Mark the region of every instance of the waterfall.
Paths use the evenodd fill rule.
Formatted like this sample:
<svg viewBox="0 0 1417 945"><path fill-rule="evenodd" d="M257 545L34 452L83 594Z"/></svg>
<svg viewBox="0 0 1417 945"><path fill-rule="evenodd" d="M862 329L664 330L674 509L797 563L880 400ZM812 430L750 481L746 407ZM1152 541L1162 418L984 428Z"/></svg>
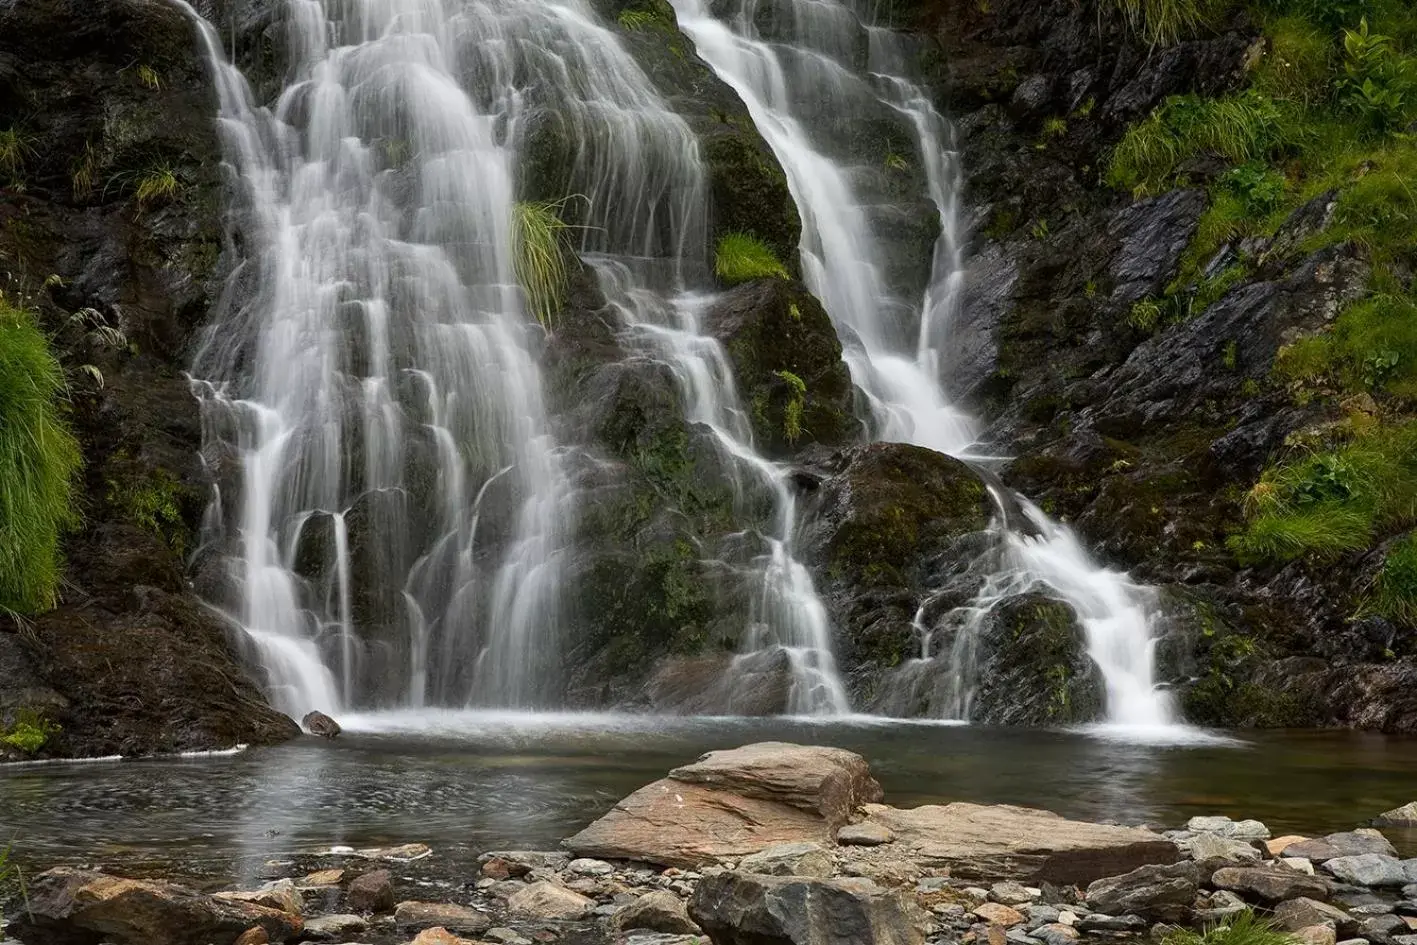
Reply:
<svg viewBox="0 0 1417 945"><path fill-rule="evenodd" d="M548 149L567 165L560 209L574 201L580 252L624 324L625 339L668 364L680 381L693 421L708 427L735 468L771 493L773 509L753 565L758 598L745 637L745 652L781 647L793 673L789 712L846 712L824 607L794 552L795 502L780 468L758 455L718 344L698 331L697 312L709 302L705 171L695 139L584 0L286 0L291 66L276 102L261 107L209 24L178 0L198 24L219 90L221 139L238 195L232 221L244 257L195 355L192 384L203 406L204 455L222 487L208 515L203 557L229 591L211 601L242 629L276 706L291 714L400 706L555 707L563 631L561 595L576 498L543 404L538 349L542 336L515 274L514 220L532 149Z"/></svg>
<svg viewBox="0 0 1417 945"><path fill-rule="evenodd" d="M868 25L844 0L672 0L680 26L713 69L739 94L785 171L804 224L800 249L804 276L841 332L852 377L868 396L878 439L909 442L967 459L976 435L972 419L948 400L940 375L941 356L964 275L956 199L960 186L948 127L920 89L904 77L903 56L891 31ZM1000 528L1000 571L987 579L947 657L962 687L953 701L958 713L967 713L972 627L998 600L1041 585L1073 606L1086 633L1089 653L1105 677L1109 721L1134 725L1163 725L1172 719L1168 699L1152 684L1153 612L1151 591L1091 562L1072 532L1025 504L1037 533L1027 535ZM832 133L835 122L872 122L881 111L891 113L913 130L915 147L941 227L928 279L919 302L910 299L887 274L886 226L859 181L867 176L848 153L831 153L843 136ZM927 635L921 659L932 659Z"/></svg>

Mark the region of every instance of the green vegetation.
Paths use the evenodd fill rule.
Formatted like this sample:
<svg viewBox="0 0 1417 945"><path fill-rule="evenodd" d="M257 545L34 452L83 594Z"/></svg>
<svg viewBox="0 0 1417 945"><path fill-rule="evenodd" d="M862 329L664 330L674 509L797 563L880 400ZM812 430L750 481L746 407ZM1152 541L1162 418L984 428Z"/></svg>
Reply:
<svg viewBox="0 0 1417 945"><path fill-rule="evenodd" d="M1131 25L1153 44L1166 45L1194 32L1214 19L1225 5L1219 0L1115 0L1119 8L1123 11Z"/></svg>
<svg viewBox="0 0 1417 945"><path fill-rule="evenodd" d="M1417 533L1409 533L1391 546L1375 579L1373 593L1367 609L1389 618L1411 625L1417 625Z"/></svg>
<svg viewBox="0 0 1417 945"><path fill-rule="evenodd" d="M776 370L775 375L788 384L790 395L784 411L784 435L789 444L795 444L803 432L802 421L807 390L805 382L797 375L787 370Z"/></svg>
<svg viewBox="0 0 1417 945"><path fill-rule="evenodd" d="M1168 931L1162 939L1162 945L1295 945L1296 939L1291 935L1279 929L1269 921L1256 916L1253 912L1247 909L1200 932L1182 928L1174 928Z"/></svg>
<svg viewBox="0 0 1417 945"><path fill-rule="evenodd" d="M74 201L85 202L93 195L100 161L98 154L91 142L87 142L83 152L74 162L71 172L71 188Z"/></svg>
<svg viewBox="0 0 1417 945"><path fill-rule="evenodd" d="M637 4L629 6L620 12L617 19L621 27L630 31L643 31L653 29L671 31L675 30L675 16L672 6L665 0L640 0Z"/></svg>
<svg viewBox="0 0 1417 945"><path fill-rule="evenodd" d="M1287 561L1304 555L1320 561L1370 546L1379 532L1410 526L1417 521L1417 422L1375 431L1338 448L1314 450L1267 470L1246 498L1247 529L1229 539L1230 546L1244 562Z"/></svg>
<svg viewBox="0 0 1417 945"><path fill-rule="evenodd" d="M186 526L181 505L182 487L176 478L164 470L157 470L144 482L109 483L109 500L127 519L165 542L178 555L185 554Z"/></svg>
<svg viewBox="0 0 1417 945"><path fill-rule="evenodd" d="M164 164L153 167L136 178L135 196L140 210L148 208L151 204L170 200L179 193L180 185L171 165Z"/></svg>
<svg viewBox="0 0 1417 945"><path fill-rule="evenodd" d="M560 216L564 202L515 203L513 220L514 264L517 277L525 292L530 311L545 330L552 331L562 309L569 286L570 270L567 257L566 232L570 227Z"/></svg>
<svg viewBox="0 0 1417 945"><path fill-rule="evenodd" d="M751 235L742 232L725 234L718 242L715 263L715 273L725 284L734 285L762 278L776 277L785 279L790 277L788 270L765 242Z"/></svg>
<svg viewBox="0 0 1417 945"><path fill-rule="evenodd" d="M0 132L0 183L15 189L21 188L23 182L22 176L26 160L34 153L28 137L15 127L12 126Z"/></svg>
<svg viewBox="0 0 1417 945"><path fill-rule="evenodd" d="M35 754L48 742L49 738L58 733L60 729L58 725L36 712L22 710L17 712L13 724L7 727L0 727L0 743L28 754ZM3 881L3 869L0 869L0 881ZM4 860L0 860L1 868Z"/></svg>
<svg viewBox="0 0 1417 945"><path fill-rule="evenodd" d="M13 307L0 294L0 610L31 614L54 605L60 574L60 536L78 520L73 504L73 479L81 461L78 447L62 415L64 375L30 314Z"/></svg>

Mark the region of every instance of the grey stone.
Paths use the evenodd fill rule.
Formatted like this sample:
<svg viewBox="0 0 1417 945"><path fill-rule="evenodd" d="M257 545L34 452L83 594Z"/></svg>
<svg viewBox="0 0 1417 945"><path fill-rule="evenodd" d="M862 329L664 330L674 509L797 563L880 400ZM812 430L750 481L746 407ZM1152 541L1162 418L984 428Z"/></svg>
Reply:
<svg viewBox="0 0 1417 945"><path fill-rule="evenodd" d="M1407 925L1402 918L1393 914L1387 914L1365 918L1359 921L1358 931L1360 935L1370 937L1388 935L1407 930Z"/></svg>
<svg viewBox="0 0 1417 945"><path fill-rule="evenodd" d="M1330 898L1330 884L1322 878L1308 876L1293 870L1277 867L1227 867L1214 872L1210 882L1216 887L1238 893L1248 899L1269 903L1274 903L1297 898L1308 898L1324 901Z"/></svg>
<svg viewBox="0 0 1417 945"><path fill-rule="evenodd" d="M1417 945L1417 934L1409 934L1405 935L1394 935L1391 940L1397 945Z"/></svg>
<svg viewBox="0 0 1417 945"><path fill-rule="evenodd" d="M1276 865L1302 873L1311 876L1316 875L1315 869L1313 863L1305 857L1281 857L1275 861Z"/></svg>
<svg viewBox="0 0 1417 945"><path fill-rule="evenodd" d="M1412 882L1408 885L1405 885L1401 891L1401 895L1406 899L1417 900L1417 882ZM1413 861L1403 861L1410 864ZM1411 873L1411 868L1408 872Z"/></svg>
<svg viewBox="0 0 1417 945"><path fill-rule="evenodd" d="M369 925L361 916L346 914L331 914L307 920L304 929L304 937L322 941L343 941L347 936L363 932Z"/></svg>
<svg viewBox="0 0 1417 945"><path fill-rule="evenodd" d="M1352 907L1348 910L1352 915L1363 917L1388 914L1394 912L1393 905L1389 903L1381 903L1366 903Z"/></svg>
<svg viewBox="0 0 1417 945"><path fill-rule="evenodd" d="M1089 907L1101 912L1114 915L1135 914L1165 921L1177 921L1194 900L1197 890L1195 871L1191 864L1182 863L1166 866L1143 866L1123 875L1096 880L1086 888L1086 902Z"/></svg>
<svg viewBox="0 0 1417 945"><path fill-rule="evenodd" d="M777 876L802 876L825 879L831 876L833 869L832 857L820 845L809 842L792 842L773 845L759 852L744 857L739 864L739 871Z"/></svg>
<svg viewBox="0 0 1417 945"><path fill-rule="evenodd" d="M401 931L418 931L435 927L442 927L453 933L479 934L491 927L491 921L486 915L472 908L456 904L413 901L406 901L398 904L395 910L395 924Z"/></svg>
<svg viewBox="0 0 1417 945"><path fill-rule="evenodd" d="M690 906L690 915L717 945L923 945L926 916L909 896L895 890L886 891L866 880L821 881L796 877L780 877L740 873L727 873L701 880Z"/></svg>
<svg viewBox="0 0 1417 945"><path fill-rule="evenodd" d="M1114 932L1135 932L1145 930L1149 924L1145 918L1137 915L1122 915L1112 916L1099 913L1093 913L1082 916L1076 926L1083 932L1103 931Z"/></svg>
<svg viewBox="0 0 1417 945"><path fill-rule="evenodd" d="M1362 938L1353 938L1341 940L1336 945L1370 945L1369 940Z"/></svg>
<svg viewBox="0 0 1417 945"><path fill-rule="evenodd" d="M837 831L836 840L839 845L873 847L889 843L894 839L894 835L889 829L877 824L868 823L846 824Z"/></svg>
<svg viewBox="0 0 1417 945"><path fill-rule="evenodd" d="M589 858L580 858L571 861L567 868L574 873L585 876L608 876L614 873L614 867L605 861Z"/></svg>
<svg viewBox="0 0 1417 945"><path fill-rule="evenodd" d="M1373 824L1380 826L1417 827L1417 800L1384 813L1375 818Z"/></svg>
<svg viewBox="0 0 1417 945"><path fill-rule="evenodd" d="M1305 928L1326 923L1332 926L1337 933L1345 935L1353 934L1358 928L1358 920L1349 914L1329 904L1306 898L1298 898L1277 904L1273 910L1273 920L1281 927L1292 932L1297 932Z"/></svg>
<svg viewBox="0 0 1417 945"><path fill-rule="evenodd" d="M498 859L515 868L511 870L512 875L524 875L534 869L562 870L567 867L571 859L570 853L555 851L531 851L509 850L507 851L493 851L482 854L478 859L479 864L485 864L494 859Z"/></svg>
<svg viewBox="0 0 1417 945"><path fill-rule="evenodd" d="M594 904L592 900L579 893L550 882L541 881L527 885L507 898L507 906L512 913L531 918L561 920L572 920L581 918L593 910Z"/></svg>
<svg viewBox="0 0 1417 945"><path fill-rule="evenodd" d="M1258 862L1261 858L1261 852L1246 840L1233 839L1216 833L1200 833L1178 841L1178 846L1197 861L1213 859L1232 861Z"/></svg>
<svg viewBox="0 0 1417 945"><path fill-rule="evenodd" d="M508 928L498 927L490 929L481 935L484 940L497 943L501 945L533 945L532 941L514 930Z"/></svg>
<svg viewBox="0 0 1417 945"><path fill-rule="evenodd" d="M1401 887L1408 882L1407 872L1396 857L1377 853L1366 853L1355 855L1341 856L1328 859L1321 865L1324 870L1344 882L1371 887Z"/></svg>
<svg viewBox="0 0 1417 945"><path fill-rule="evenodd" d="M1024 905L1037 899L1039 895L1020 883L1013 881L1003 881L992 885L989 890L988 898L992 901L1012 906Z"/></svg>
<svg viewBox="0 0 1417 945"><path fill-rule="evenodd" d="M1227 890L1217 890L1206 899L1204 905L1195 911L1195 919L1202 924L1211 924L1220 922L1249 909L1248 903L1234 893Z"/></svg>
<svg viewBox="0 0 1417 945"><path fill-rule="evenodd" d="M1071 945L1079 939L1080 935L1077 929L1060 923L1053 923L1034 930L1030 933L1032 937L1042 942L1046 945Z"/></svg>
<svg viewBox="0 0 1417 945"><path fill-rule="evenodd" d="M1200 816L1189 819L1186 830L1196 833L1211 833L1228 839L1247 840L1262 840L1270 838L1271 833L1268 827L1258 820L1235 821L1225 816Z"/></svg>
<svg viewBox="0 0 1417 945"><path fill-rule="evenodd" d="M642 930L672 934L693 934L699 931L698 927L689 917L684 903L673 893L661 890L649 893L620 908L615 913L612 922L616 928L624 931Z"/></svg>
<svg viewBox="0 0 1417 945"><path fill-rule="evenodd" d="M1374 853L1393 857L1397 854L1390 842L1377 831L1369 829L1361 829L1355 831L1331 834L1324 837L1301 841L1288 846L1281 852L1283 857L1305 857L1316 863L1322 863L1333 858Z"/></svg>
<svg viewBox="0 0 1417 945"><path fill-rule="evenodd" d="M1035 929L1045 925L1061 921L1061 913L1059 909L1049 905L1034 903L1026 906L1027 922L1027 928Z"/></svg>

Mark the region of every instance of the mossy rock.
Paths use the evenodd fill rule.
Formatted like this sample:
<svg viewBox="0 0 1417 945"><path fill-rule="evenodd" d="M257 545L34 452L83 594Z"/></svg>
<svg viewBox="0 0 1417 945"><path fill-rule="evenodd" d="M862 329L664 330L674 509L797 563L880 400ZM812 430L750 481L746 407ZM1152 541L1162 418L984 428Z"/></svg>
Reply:
<svg viewBox="0 0 1417 945"><path fill-rule="evenodd" d="M1105 692L1100 672L1087 653L1084 633L1072 606L1038 593L1028 593L1000 602L985 618L979 641L978 682L973 704L973 721L1014 725L1047 725L1083 723L1101 718L1105 708Z"/></svg>
<svg viewBox="0 0 1417 945"><path fill-rule="evenodd" d="M810 443L841 447L860 437L864 428L852 414L854 390L835 329L820 303L799 284L774 277L746 284L723 295L706 316L707 330L723 344L732 364L741 402L749 410L757 443L768 455L785 456Z"/></svg>
<svg viewBox="0 0 1417 945"><path fill-rule="evenodd" d="M795 270L801 223L785 174L768 148L749 123L725 122L700 138L708 168L711 203L710 229L714 242L723 235L733 232L748 233L764 241L788 267Z"/></svg>

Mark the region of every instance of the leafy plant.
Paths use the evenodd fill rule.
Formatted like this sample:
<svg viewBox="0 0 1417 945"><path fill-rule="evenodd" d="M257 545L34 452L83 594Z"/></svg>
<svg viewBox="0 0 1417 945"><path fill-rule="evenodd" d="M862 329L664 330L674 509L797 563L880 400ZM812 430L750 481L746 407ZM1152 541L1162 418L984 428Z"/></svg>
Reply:
<svg viewBox="0 0 1417 945"><path fill-rule="evenodd" d="M1343 44L1344 56L1343 67L1344 75L1339 84L1341 98L1345 105L1359 115L1366 124L1375 131L1385 132L1399 127L1405 122L1417 93L1417 80L1413 63L1398 54L1390 36L1371 32L1365 16L1357 29L1345 29Z"/></svg>
<svg viewBox="0 0 1417 945"><path fill-rule="evenodd" d="M54 605L60 570L59 541L63 532L78 522L73 503L73 480L81 461L78 446L62 415L64 384L62 371L30 314L13 307L0 294L0 609L26 614L44 610Z"/></svg>
<svg viewBox="0 0 1417 945"><path fill-rule="evenodd" d="M1220 183L1240 200L1248 214L1260 216L1270 213L1279 205L1285 195L1285 180L1283 175L1261 163L1252 161L1234 168L1222 175Z"/></svg>
<svg viewBox="0 0 1417 945"><path fill-rule="evenodd" d="M787 370L777 370L774 375L787 383L790 392L789 399L784 411L784 434L789 444L795 444L803 432L802 421L805 407L806 383L797 375Z"/></svg>
<svg viewBox="0 0 1417 945"><path fill-rule="evenodd" d="M1367 608L1386 617L1410 624L1417 624L1417 534L1410 533L1394 543L1387 553L1374 581L1374 591Z"/></svg>
<svg viewBox="0 0 1417 945"><path fill-rule="evenodd" d="M715 262L715 273L726 285L735 285L761 278L790 278L790 272L762 240L748 234L739 232L726 234L718 241Z"/></svg>
<svg viewBox="0 0 1417 945"><path fill-rule="evenodd" d="M569 286L570 271L567 259L566 233L570 227L559 215L564 206L563 202L519 202L514 205L513 230L515 272L526 295L530 311L546 331L553 330L562 308Z"/></svg>

